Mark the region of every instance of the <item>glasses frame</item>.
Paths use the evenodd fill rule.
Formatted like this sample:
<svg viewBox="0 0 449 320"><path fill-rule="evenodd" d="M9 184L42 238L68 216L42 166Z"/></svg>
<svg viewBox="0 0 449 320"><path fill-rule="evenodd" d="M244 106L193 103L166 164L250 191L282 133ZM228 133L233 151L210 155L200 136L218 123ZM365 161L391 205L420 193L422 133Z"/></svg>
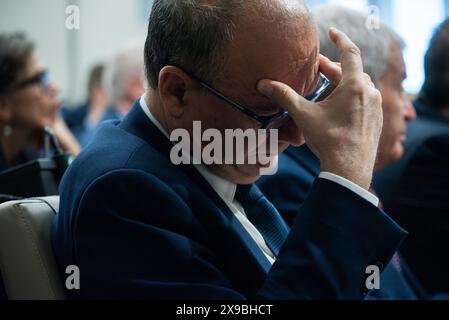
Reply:
<svg viewBox="0 0 449 320"><path fill-rule="evenodd" d="M194 75L187 72L184 69L180 68L184 72L201 85L201 86L220 99L226 102L246 115L260 123L263 130L278 129L290 122L291 118L288 111L282 111L272 116L263 116L259 115L243 105L229 98L212 86ZM319 76L319 81L316 90L312 94L305 97L305 99L311 102L316 102L323 98L328 97L324 94L328 92L331 87L330 81L320 71ZM274 127L272 124L278 122Z"/></svg>
<svg viewBox="0 0 449 320"><path fill-rule="evenodd" d="M49 85L49 80L48 71L46 70L42 70L33 76L27 79L20 82L12 87L9 91L11 93L22 89L30 85L37 84L39 84L42 90L47 90L47 89Z"/></svg>

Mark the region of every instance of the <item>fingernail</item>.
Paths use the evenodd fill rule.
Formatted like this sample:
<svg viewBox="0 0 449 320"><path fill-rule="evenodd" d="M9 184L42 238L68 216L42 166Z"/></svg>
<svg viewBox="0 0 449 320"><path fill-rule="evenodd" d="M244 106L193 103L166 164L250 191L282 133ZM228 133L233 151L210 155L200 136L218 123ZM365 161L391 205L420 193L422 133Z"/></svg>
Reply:
<svg viewBox="0 0 449 320"><path fill-rule="evenodd" d="M258 89L260 93L267 97L271 97L273 93L273 88L271 84L267 81L263 81L265 80L261 81L260 81L258 85Z"/></svg>

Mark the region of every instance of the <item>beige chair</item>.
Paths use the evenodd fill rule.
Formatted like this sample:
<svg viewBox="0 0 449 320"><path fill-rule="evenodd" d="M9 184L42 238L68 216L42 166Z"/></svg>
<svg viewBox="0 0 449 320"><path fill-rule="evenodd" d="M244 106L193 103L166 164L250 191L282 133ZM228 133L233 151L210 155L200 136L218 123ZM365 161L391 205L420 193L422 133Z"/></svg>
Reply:
<svg viewBox="0 0 449 320"><path fill-rule="evenodd" d="M0 205L0 271L2 275L6 294L10 300L43 300L64 299L63 283L59 276L50 244L50 233L52 221L59 207L59 196L8 202Z"/></svg>

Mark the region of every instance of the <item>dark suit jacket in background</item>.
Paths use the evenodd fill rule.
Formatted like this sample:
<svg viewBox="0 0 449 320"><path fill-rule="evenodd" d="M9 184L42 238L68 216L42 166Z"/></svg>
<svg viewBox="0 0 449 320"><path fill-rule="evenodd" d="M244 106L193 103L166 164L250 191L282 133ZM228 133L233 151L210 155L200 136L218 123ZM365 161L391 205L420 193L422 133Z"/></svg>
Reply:
<svg viewBox="0 0 449 320"><path fill-rule="evenodd" d="M320 172L320 161L310 150L306 145L299 148L291 147L279 158L279 169L277 175L264 177L258 181L258 185L270 201L274 204L281 214L289 224L293 223L309 194L314 183ZM381 279L381 290L372 291L367 299L392 300L403 300L426 299L427 295L403 259L401 259L401 273L393 261L388 264L383 273Z"/></svg>
<svg viewBox="0 0 449 320"><path fill-rule="evenodd" d="M364 297L366 267L373 264L386 265L406 235L402 229L380 210L344 187L323 179L315 183L295 222L275 264L271 267L263 253L226 205L192 165L174 166L168 158L172 145L151 122L137 103L121 123L106 123L100 130L93 142L73 163L62 181L60 210L53 224L52 242L62 276L67 265L78 265L81 273L81 290L66 292L70 298L211 299L359 299Z"/></svg>
<svg viewBox="0 0 449 320"><path fill-rule="evenodd" d="M375 176L375 188L384 201L385 208L410 234L401 250L411 267L426 289L432 293L449 292L449 161L449 121L442 117L418 99L415 103L418 114L418 120L408 126L408 139L404 158L400 162L387 167Z"/></svg>
<svg viewBox="0 0 449 320"><path fill-rule="evenodd" d="M87 122L88 115L90 106L88 102L73 110L65 108L62 109L62 115L67 125L77 139L80 144L83 148L89 143L91 142L94 136L102 122L112 120L117 120L122 119L114 106L108 106L105 111L105 112L99 121L95 124L91 124Z"/></svg>

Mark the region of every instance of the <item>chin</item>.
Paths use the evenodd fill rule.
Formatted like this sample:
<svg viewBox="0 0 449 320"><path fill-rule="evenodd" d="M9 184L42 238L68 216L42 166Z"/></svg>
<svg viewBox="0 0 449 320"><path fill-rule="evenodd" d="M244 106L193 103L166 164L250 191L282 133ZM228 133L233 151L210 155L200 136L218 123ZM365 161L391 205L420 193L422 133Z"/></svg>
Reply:
<svg viewBox="0 0 449 320"><path fill-rule="evenodd" d="M398 162L402 159L403 155L403 153L398 154L400 153L396 154L393 158L392 156L391 161L390 163L394 163Z"/></svg>
<svg viewBox="0 0 449 320"><path fill-rule="evenodd" d="M209 169L216 175L226 180L236 184L242 185L246 185L255 183L260 177L260 166L256 165L245 165L241 166L231 165L221 165L219 166L210 166Z"/></svg>
<svg viewBox="0 0 449 320"><path fill-rule="evenodd" d="M238 167L234 167L235 171L231 181L237 184L244 185L252 184L259 180L261 176L260 174L261 166L257 165L248 165L246 166Z"/></svg>
<svg viewBox="0 0 449 320"><path fill-rule="evenodd" d="M252 176L254 177L241 177L238 179L234 181L230 181L238 185L250 185L255 183L259 180L261 176L256 176L258 177Z"/></svg>
<svg viewBox="0 0 449 320"><path fill-rule="evenodd" d="M405 149L403 143L401 142L399 143L398 144L398 145L396 149L395 155L396 161L397 161L401 160L405 153Z"/></svg>
<svg viewBox="0 0 449 320"><path fill-rule="evenodd" d="M259 165L244 165L242 166L233 166L233 173L229 180L236 184L245 185L252 184L259 180L261 176L261 169L263 169L263 167Z"/></svg>
<svg viewBox="0 0 449 320"><path fill-rule="evenodd" d="M39 120L39 127L42 128L49 127L53 125L54 121L52 121L52 119L48 117L45 117L47 118L41 120L40 122Z"/></svg>
<svg viewBox="0 0 449 320"><path fill-rule="evenodd" d="M386 162L387 166L389 164L395 163L401 160L404 155L404 148L401 143L401 145L395 147L393 151L391 153L388 159L389 160L387 164Z"/></svg>
<svg viewBox="0 0 449 320"><path fill-rule="evenodd" d="M259 175L250 175L244 174L246 175L238 174L234 174L236 175L228 176L223 176L221 177L235 184L240 185L248 185L253 184L259 180L261 176Z"/></svg>

